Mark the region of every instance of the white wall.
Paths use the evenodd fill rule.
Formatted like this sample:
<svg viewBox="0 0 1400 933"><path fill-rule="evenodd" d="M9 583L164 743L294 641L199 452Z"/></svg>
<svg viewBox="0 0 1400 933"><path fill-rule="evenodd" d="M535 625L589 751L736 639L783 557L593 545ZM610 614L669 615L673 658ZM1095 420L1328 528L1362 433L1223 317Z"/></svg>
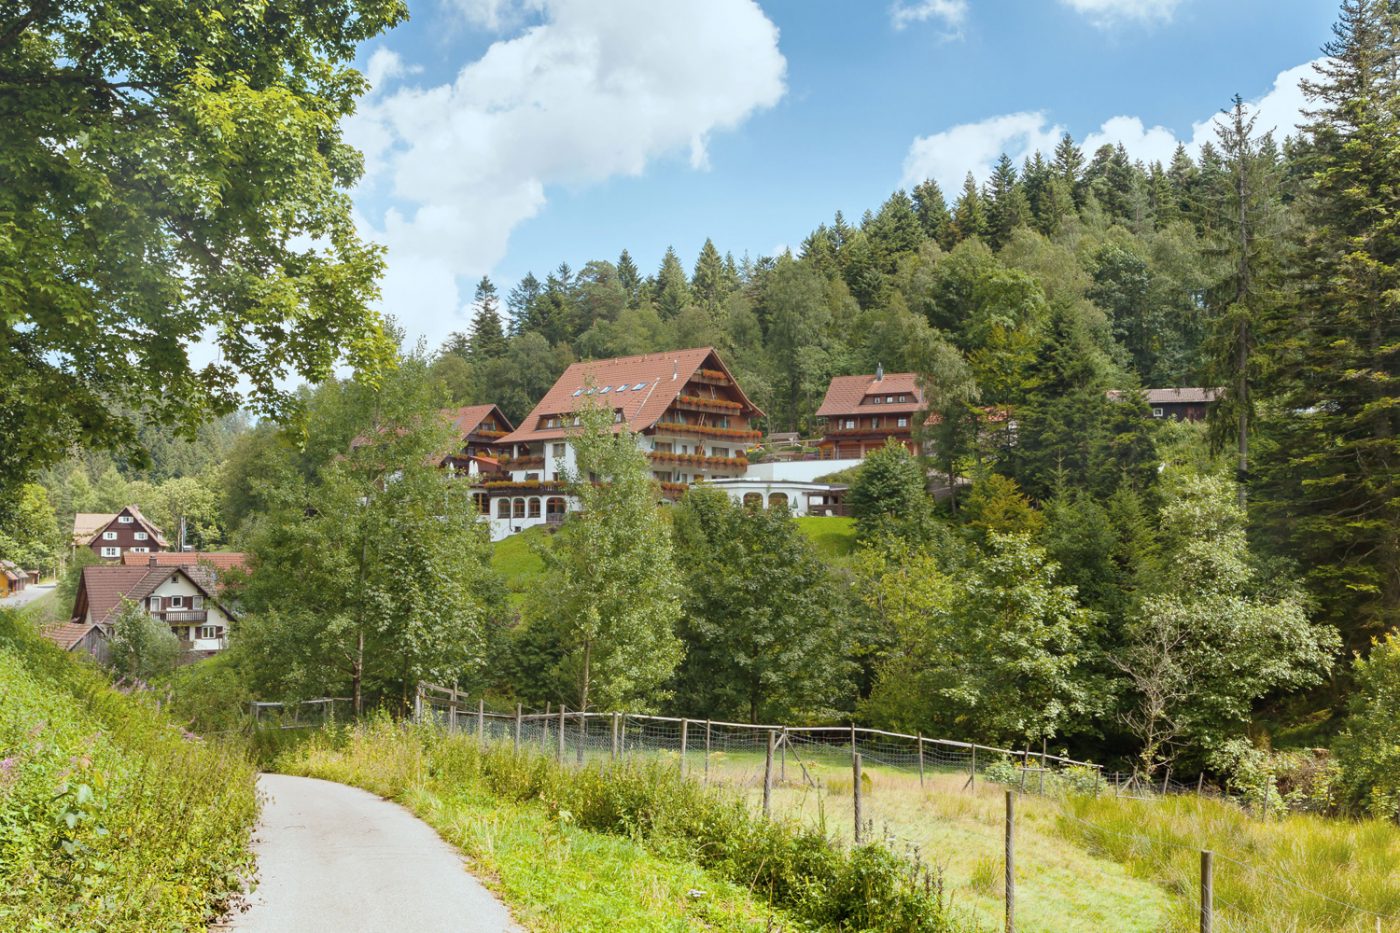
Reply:
<svg viewBox="0 0 1400 933"><path fill-rule="evenodd" d="M856 466L863 462L859 457L852 459L776 462L751 464L745 474L743 479L776 482L812 483L817 477L837 472Z"/></svg>

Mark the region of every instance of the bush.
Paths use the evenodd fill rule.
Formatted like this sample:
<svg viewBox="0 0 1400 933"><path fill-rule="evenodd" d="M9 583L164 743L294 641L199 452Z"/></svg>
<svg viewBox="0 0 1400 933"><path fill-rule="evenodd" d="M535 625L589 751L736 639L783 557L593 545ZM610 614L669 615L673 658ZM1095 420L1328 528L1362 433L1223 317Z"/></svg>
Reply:
<svg viewBox="0 0 1400 933"><path fill-rule="evenodd" d="M110 643L110 664L122 677L135 681L146 681L169 674L174 668L180 653L179 640L166 625L133 602L125 600L113 626L113 632Z"/></svg>
<svg viewBox="0 0 1400 933"><path fill-rule="evenodd" d="M1370 658L1358 658L1354 666L1356 689L1351 701L1346 728L1335 744L1348 802L1355 808L1379 817L1400 818L1400 634L1390 633L1382 640L1373 640Z"/></svg>
<svg viewBox="0 0 1400 933"><path fill-rule="evenodd" d="M823 836L793 823L757 818L734 793L683 779L675 767L654 761L565 768L535 751L515 752L507 746L479 747L475 738L397 726L383 718L364 727L328 731L277 761L280 770L349 780L383 795L399 795L429 779L447 788L483 785L497 799L541 804L559 820L583 829L635 838L662 857L701 863L710 871L753 890L762 899L813 925L841 930L935 932L949 929L941 903L922 885L917 867L875 844L844 851Z"/></svg>
<svg viewBox="0 0 1400 933"><path fill-rule="evenodd" d="M245 757L230 747L185 736L141 696L124 696L111 689L102 675L34 635L18 615L0 612L0 929L44 931L71 930L136 931L202 928L217 915L253 865L246 845L256 812L255 773Z"/></svg>

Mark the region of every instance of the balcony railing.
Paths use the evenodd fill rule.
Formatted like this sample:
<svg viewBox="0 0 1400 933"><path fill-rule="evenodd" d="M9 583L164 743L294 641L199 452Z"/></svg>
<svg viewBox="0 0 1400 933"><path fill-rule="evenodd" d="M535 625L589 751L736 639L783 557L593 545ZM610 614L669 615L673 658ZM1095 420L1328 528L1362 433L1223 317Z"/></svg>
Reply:
<svg viewBox="0 0 1400 933"><path fill-rule="evenodd" d="M545 460L543 455L524 455L516 458L502 457L497 461L503 470L524 470L544 466Z"/></svg>
<svg viewBox="0 0 1400 933"><path fill-rule="evenodd" d="M715 385L730 385L731 381L725 373L721 371L705 369L700 369L690 378L693 382Z"/></svg>
<svg viewBox="0 0 1400 933"><path fill-rule="evenodd" d="M738 412L743 408L741 404L724 399L685 395L679 395L675 402L676 407L711 411Z"/></svg>
<svg viewBox="0 0 1400 933"><path fill-rule="evenodd" d="M207 619L207 610L166 610L163 615L164 621L168 623L204 623Z"/></svg>
<svg viewBox="0 0 1400 933"><path fill-rule="evenodd" d="M679 453L664 451L651 451L648 455L653 462L686 465L700 468L717 469L746 469L749 464L748 458L742 457L726 457Z"/></svg>
<svg viewBox="0 0 1400 933"><path fill-rule="evenodd" d="M749 430L736 429L672 422L658 422L655 426L656 433L687 435L722 438L732 440L757 440L761 438L761 432Z"/></svg>

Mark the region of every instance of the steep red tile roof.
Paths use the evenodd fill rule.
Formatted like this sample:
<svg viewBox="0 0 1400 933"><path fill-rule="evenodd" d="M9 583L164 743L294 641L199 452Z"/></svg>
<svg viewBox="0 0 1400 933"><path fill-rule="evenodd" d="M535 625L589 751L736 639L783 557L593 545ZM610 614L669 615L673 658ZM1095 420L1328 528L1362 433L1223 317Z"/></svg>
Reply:
<svg viewBox="0 0 1400 933"><path fill-rule="evenodd" d="M122 555L122 566L133 566L150 567L153 559L156 567L183 566L210 564L217 572L232 569L247 569L247 556L241 552L203 552L193 551L181 552L175 551L144 553L133 553L128 551Z"/></svg>
<svg viewBox="0 0 1400 933"><path fill-rule="evenodd" d="M1152 388L1141 390L1150 405L1167 404L1204 404L1214 402L1221 390L1212 388L1198 387L1173 387L1169 388ZM1110 390L1106 393L1110 399L1121 399L1126 394L1121 390Z"/></svg>
<svg viewBox="0 0 1400 933"><path fill-rule="evenodd" d="M715 369L725 373L734 385L751 419L763 414L746 396L712 347L690 349L575 363L566 370L515 431L498 441L501 446L524 442L565 438L571 429L565 425L554 428L539 427L543 416L568 414L590 401L622 411L623 421L633 432L645 431L656 423L680 393L688 380L701 368ZM594 394L583 396L582 391L591 382L596 389Z"/></svg>
<svg viewBox="0 0 1400 933"><path fill-rule="evenodd" d="M919 411L924 403L915 373L886 373L877 383L875 374L869 374L833 377L823 402L815 414L819 417L835 417L861 414L896 413L910 413ZM911 401L877 405L871 404L863 405L862 401L867 397L883 396L906 394Z"/></svg>
<svg viewBox="0 0 1400 933"><path fill-rule="evenodd" d="M488 416L494 414L497 421L504 426L504 430L509 431L514 427L494 404L485 404L443 410L442 414L450 420L459 437L464 438L474 432Z"/></svg>

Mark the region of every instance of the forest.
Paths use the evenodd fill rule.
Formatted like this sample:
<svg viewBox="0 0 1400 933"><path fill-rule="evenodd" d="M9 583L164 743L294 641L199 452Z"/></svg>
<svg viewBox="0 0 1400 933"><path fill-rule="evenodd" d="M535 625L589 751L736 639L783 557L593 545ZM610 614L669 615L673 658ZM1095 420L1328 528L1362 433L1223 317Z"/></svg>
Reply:
<svg viewBox="0 0 1400 933"><path fill-rule="evenodd" d="M1394 220L1400 164L1400 27L1384 4L1348 1L1315 79L1305 126L1261 127L1243 100L1224 101L1214 142L1163 164L1135 162L1120 145L1086 153L1071 138L947 193L928 180L849 221L839 211L784 255L737 258L707 240L689 272L674 249L646 276L627 253L523 278L503 294L487 277L477 285L472 327L433 350L408 345L377 380L320 380L296 394L288 421L226 419L176 441L150 428L147 460L84 452L47 467L0 524L0 550L52 556L71 513L139 503L160 525L184 520L198 546L247 549L256 568L237 595L244 618L227 654L172 675L193 716L215 717L251 696L355 695L357 704L403 705L418 678L455 682L526 702L653 709L695 716L857 722L961 739L1051 746L1150 773L1207 771L1246 783L1271 801L1309 747L1331 746L1329 766L1283 784L1317 806L1400 814L1400 725L1394 716L1400 666L1400 232ZM580 491L591 507L537 547L542 568L525 599L513 599L462 491L424 460L444 442L432 413L446 405L493 403L518 422L571 361L694 346L716 346L773 431L815 432L814 414L831 376L876 370L918 372L929 407L924 459L890 447L851 475L857 546L849 555L824 555L785 513L747 511L701 489L658 511L636 455L599 433L579 456L613 483ZM1155 420L1139 389L1199 385L1219 390L1204 427ZM928 478L943 477L952 494L933 500Z"/></svg>

